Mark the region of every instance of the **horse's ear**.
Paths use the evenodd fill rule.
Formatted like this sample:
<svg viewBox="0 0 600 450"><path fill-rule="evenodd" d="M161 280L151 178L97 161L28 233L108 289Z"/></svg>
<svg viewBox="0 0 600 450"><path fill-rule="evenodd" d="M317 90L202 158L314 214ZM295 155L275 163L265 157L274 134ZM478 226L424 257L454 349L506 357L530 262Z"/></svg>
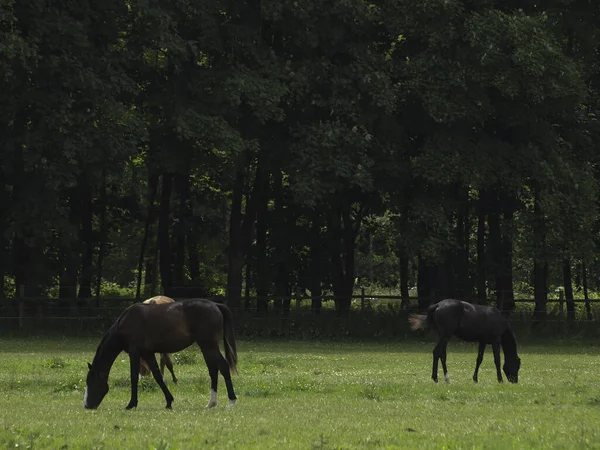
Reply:
<svg viewBox="0 0 600 450"><path fill-rule="evenodd" d="M90 371L92 369L92 365L88 362L87 364Z"/></svg>

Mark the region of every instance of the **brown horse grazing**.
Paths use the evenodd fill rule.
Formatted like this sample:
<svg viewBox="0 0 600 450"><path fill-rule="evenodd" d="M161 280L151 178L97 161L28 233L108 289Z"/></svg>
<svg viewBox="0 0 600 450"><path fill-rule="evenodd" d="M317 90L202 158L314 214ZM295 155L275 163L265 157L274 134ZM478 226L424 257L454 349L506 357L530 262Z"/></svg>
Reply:
<svg viewBox="0 0 600 450"><path fill-rule="evenodd" d="M156 381L165 395L166 407L170 409L174 399L163 380L154 353L173 353L184 349L195 343L199 345L206 363L211 380L210 402L205 407L210 408L216 406L218 375L220 371L225 380L230 407L234 405L237 399L233 387L230 371L237 373L237 355L232 311L225 305L202 299L191 299L171 303L150 305L141 303L134 304L125 310L107 331L97 349L92 364L88 364L84 402L84 408L94 409L98 407L109 390L108 381L109 372L117 356L122 351L129 353L130 365L131 397L126 409L135 408L138 403L138 380L140 357L147 363ZM219 348L219 339L223 336L225 352L225 359Z"/></svg>
<svg viewBox="0 0 600 450"><path fill-rule="evenodd" d="M161 353L160 360L160 370L162 375L164 376L164 370L165 366L170 370L174 384L178 381L174 373L173 364L170 355L167 353ZM158 304L173 303L174 301L172 298L164 296L156 296L151 298L144 301L143 304ZM143 359L140 362L140 376L147 376L151 374L151 370Z"/></svg>
<svg viewBox="0 0 600 450"><path fill-rule="evenodd" d="M473 380L476 384L478 380L478 372L487 344L491 344L492 346L498 382L503 382L500 366L500 348L502 347L504 353L505 361L503 369L510 383L517 383L521 361L517 353L517 345L515 337L506 319L495 306L476 305L453 299L446 299L430 306L426 314L410 314L409 321L412 330L433 326L438 331L439 340L433 351L433 359L432 378L437 384L438 378L438 360L441 360L445 381L449 383L449 378L446 363L446 350L449 339L454 335L468 342L479 342L479 348Z"/></svg>

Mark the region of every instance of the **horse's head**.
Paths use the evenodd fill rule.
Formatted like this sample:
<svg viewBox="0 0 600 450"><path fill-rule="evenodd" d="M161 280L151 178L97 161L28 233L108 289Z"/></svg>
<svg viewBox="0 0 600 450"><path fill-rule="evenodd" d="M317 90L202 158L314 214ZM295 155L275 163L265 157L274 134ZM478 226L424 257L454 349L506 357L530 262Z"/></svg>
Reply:
<svg viewBox="0 0 600 450"><path fill-rule="evenodd" d="M109 389L108 382L108 373L99 373L92 365L88 363L89 371L86 380L86 386L84 400L84 407L87 409L95 409L99 406Z"/></svg>
<svg viewBox="0 0 600 450"><path fill-rule="evenodd" d="M503 370L509 382L514 383L518 383L518 373L521 365L521 361L519 357L513 358L505 360L505 362L503 366Z"/></svg>

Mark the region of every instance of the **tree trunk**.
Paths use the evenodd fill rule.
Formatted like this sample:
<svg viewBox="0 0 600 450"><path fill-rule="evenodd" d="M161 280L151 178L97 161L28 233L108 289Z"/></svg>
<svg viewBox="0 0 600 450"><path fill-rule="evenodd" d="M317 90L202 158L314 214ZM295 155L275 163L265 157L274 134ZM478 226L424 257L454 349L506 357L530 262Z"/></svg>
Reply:
<svg viewBox="0 0 600 450"><path fill-rule="evenodd" d="M78 249L80 241L81 209L80 184L73 190L69 200L70 204L69 223L72 229L71 233L64 233L62 237L61 249L62 263L59 278L59 292L58 296L61 300L58 305L65 306L70 306L71 301L74 301L77 297L77 284L79 268L81 260L81 255Z"/></svg>
<svg viewBox="0 0 600 450"><path fill-rule="evenodd" d="M477 273L476 277L477 289L477 299L480 304L487 304L487 293L486 254L485 250L486 234L486 224L485 217L486 213L485 206L485 191L480 190L476 208L478 221L477 226L477 242L476 246L477 258Z"/></svg>
<svg viewBox="0 0 600 450"><path fill-rule="evenodd" d="M185 270L185 262L186 238L190 216L191 216L189 186L189 174L178 174L176 177L176 186L179 199L179 204L178 219L173 229L174 239L173 278L173 295L180 298L188 297L185 287L186 283Z"/></svg>
<svg viewBox="0 0 600 450"><path fill-rule="evenodd" d="M93 260L95 243L93 229L93 207L91 190L86 182L82 187L81 235L84 247L84 251L82 261L80 285L78 296L79 299L88 299L92 297Z"/></svg>
<svg viewBox="0 0 600 450"><path fill-rule="evenodd" d="M589 300L588 291L587 268L586 262L584 258L581 265L582 281L584 294L584 298L586 313L586 317L588 321L593 320L593 316L591 312L591 305Z"/></svg>
<svg viewBox="0 0 600 450"><path fill-rule="evenodd" d="M191 281L194 286L198 286L200 282L200 265L199 252L196 232L197 232L196 228L192 226L188 228L187 242L188 254L188 268Z"/></svg>
<svg viewBox="0 0 600 450"><path fill-rule="evenodd" d="M545 261L535 260L534 263L533 275L534 281L534 298L535 302L534 315L534 319L539 320L545 319L547 312L547 281L548 265Z"/></svg>
<svg viewBox="0 0 600 450"><path fill-rule="evenodd" d="M320 314L322 306L322 259L323 255L322 249L321 226L321 218L318 210L316 208L312 213L311 235L310 254L311 267L310 272L311 274L310 279L311 305L311 312L316 315Z"/></svg>
<svg viewBox="0 0 600 450"><path fill-rule="evenodd" d="M493 190L486 192L486 201L489 232L487 249L493 266L495 290L496 292L496 307L502 311L504 307L504 298L505 294L503 290L503 286L501 274L502 257L501 242L500 217L499 204L496 191Z"/></svg>
<svg viewBox="0 0 600 450"><path fill-rule="evenodd" d="M98 258L96 266L96 290L95 294L96 298L96 306L100 306L100 299L102 280L102 274L104 257L107 245L108 237L108 224L106 219L107 201L106 171L103 171L103 178L100 196L99 206L100 210L99 218L100 222L100 232L99 243Z"/></svg>
<svg viewBox="0 0 600 450"><path fill-rule="evenodd" d="M409 259L407 255L403 252L399 256L400 276L400 291L402 300L401 303L401 309L408 309L410 300L409 295Z"/></svg>
<svg viewBox="0 0 600 450"><path fill-rule="evenodd" d="M162 180L158 221L158 238L159 264L162 288L164 295L170 297L174 294L172 292L173 282L172 259L169 228L170 230L170 207L173 179L172 174L167 173L163 173Z"/></svg>
<svg viewBox="0 0 600 450"><path fill-rule="evenodd" d="M274 201L273 224L274 257L275 271L275 297L279 300L278 305L281 305L284 317L289 316L290 308L290 298L292 293L290 279L291 272L290 265L290 242L289 235L293 233L292 225L294 221L290 219L291 209L284 209L284 192L282 174L280 170L277 170L272 173L273 179L273 195Z"/></svg>
<svg viewBox="0 0 600 450"><path fill-rule="evenodd" d="M453 267L456 274L456 298L466 298L470 297L469 265L469 229L468 225L469 215L468 193L461 193L460 197L462 200L458 210L456 225L456 242L457 246L456 255L456 265Z"/></svg>
<svg viewBox="0 0 600 450"><path fill-rule="evenodd" d="M567 315L567 319L571 321L575 320L575 308L572 281L571 260L568 256L563 262L563 279L565 299L566 303Z"/></svg>
<svg viewBox="0 0 600 450"><path fill-rule="evenodd" d="M328 228L331 264L331 269L332 283L336 313L340 316L346 315L350 309L350 299L347 292L345 283L346 275L344 271L344 266L343 245L344 237L341 225L341 212L333 205L328 215Z"/></svg>
<svg viewBox="0 0 600 450"><path fill-rule="evenodd" d="M142 275L144 267L145 255L151 230L156 217L155 210L155 200L158 187L158 182L159 178L158 174L153 174L148 177L147 186L147 194L146 199L147 205L145 226L139 255L137 272L136 295L137 300L141 298ZM145 274L148 278L148 273Z"/></svg>
<svg viewBox="0 0 600 450"><path fill-rule="evenodd" d="M188 290L188 295L192 297L204 298L209 295L205 280L201 280L200 250L197 236L203 233L202 226L195 221L193 216L190 212L190 223L187 229L187 235L186 239L188 259L188 269L190 280L190 287Z"/></svg>
<svg viewBox="0 0 600 450"><path fill-rule="evenodd" d="M6 238L9 199L6 193L6 185L4 179L3 169L0 167L0 305L8 296L6 289L6 278L8 267L8 258L9 254L8 247L8 242Z"/></svg>
<svg viewBox="0 0 600 450"><path fill-rule="evenodd" d="M353 218L351 212L351 203L343 195L336 199L338 205L332 205L329 214L328 232L329 230L332 268L332 281L338 317L349 315L355 280L355 257L356 237L359 231L363 215L362 210Z"/></svg>
<svg viewBox="0 0 600 450"><path fill-rule="evenodd" d="M159 264L158 233L154 233L153 231L156 227L151 227L150 237L154 237L149 242L144 272L144 287L145 297L150 298L158 294L158 279L159 269L158 271Z"/></svg>
<svg viewBox="0 0 600 450"><path fill-rule="evenodd" d="M229 229L228 271L227 278L227 300L231 308L236 309L240 308L241 301L242 279L242 274L244 262L244 253L242 233L242 203L244 183L244 178L241 172L237 174L233 189Z"/></svg>
<svg viewBox="0 0 600 450"><path fill-rule="evenodd" d="M541 208L539 187L534 187L534 221L533 225L534 237L534 260L533 279L535 304L534 311L534 319L541 320L545 318L547 314L547 291L548 283L547 279L548 269L546 258L545 246L546 234L545 220Z"/></svg>
<svg viewBox="0 0 600 450"><path fill-rule="evenodd" d="M253 285L252 269L253 265L248 263L247 260L245 268L245 282L244 305L244 311L249 311L251 308L251 293Z"/></svg>
<svg viewBox="0 0 600 450"><path fill-rule="evenodd" d="M500 246L500 262L499 271L497 275L497 281L501 286L503 310L509 312L513 311L515 307L513 281L513 251L514 217L514 209L510 202L504 203L503 219L503 227L504 231L501 235Z"/></svg>
<svg viewBox="0 0 600 450"><path fill-rule="evenodd" d="M567 320L575 320L575 299L573 296L573 278L571 272L571 258L566 258L563 262L563 283L565 290L565 302L567 305Z"/></svg>
<svg viewBox="0 0 600 450"><path fill-rule="evenodd" d="M244 185L244 175L240 169L237 173L233 188L229 226L228 270L227 277L227 300L231 309L233 309L235 315L241 308L241 304L243 277L243 269L245 261L245 256L248 250L254 222L256 218L255 199L256 186L261 184L262 171L257 167L256 175L253 192L246 204L246 209L245 214L242 214L242 204Z"/></svg>
<svg viewBox="0 0 600 450"><path fill-rule="evenodd" d="M432 277L435 267L430 265L428 262L419 255L418 260L417 289L419 311L424 312L432 302L435 293L433 283Z"/></svg>
<svg viewBox="0 0 600 450"><path fill-rule="evenodd" d="M267 226L269 219L268 215L269 189L269 179L267 173L261 180L261 184L256 186L256 202L257 206L256 213L256 235L255 256L256 265L254 271L256 283L256 292L257 298L256 311L258 316L266 316L268 312L268 303L270 280L270 271L267 247Z"/></svg>

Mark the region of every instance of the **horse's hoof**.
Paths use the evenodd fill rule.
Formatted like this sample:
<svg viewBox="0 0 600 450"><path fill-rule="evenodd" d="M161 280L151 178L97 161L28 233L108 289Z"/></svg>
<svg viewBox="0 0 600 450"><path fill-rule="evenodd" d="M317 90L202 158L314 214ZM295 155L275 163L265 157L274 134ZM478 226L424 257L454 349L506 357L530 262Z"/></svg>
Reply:
<svg viewBox="0 0 600 450"><path fill-rule="evenodd" d="M173 378L173 381L176 385L178 383L178 379L177 378Z"/></svg>
<svg viewBox="0 0 600 450"><path fill-rule="evenodd" d="M478 379L477 378L473 378L474 383L477 384L478 383Z"/></svg>
<svg viewBox="0 0 600 450"><path fill-rule="evenodd" d="M125 409L128 410L130 410L137 407L137 404L128 404Z"/></svg>
<svg viewBox="0 0 600 450"><path fill-rule="evenodd" d="M166 409L172 410L172 407L169 403L167 406L166 404Z"/></svg>
<svg viewBox="0 0 600 450"><path fill-rule="evenodd" d="M444 377L446 383L450 383L449 375L445 374Z"/></svg>
<svg viewBox="0 0 600 450"><path fill-rule="evenodd" d="M234 406L236 404L237 400L238 399L230 399L228 403L228 406L226 407L230 408Z"/></svg>
<svg viewBox="0 0 600 450"><path fill-rule="evenodd" d="M209 402L205 407L205 409L210 409L216 406L216 402Z"/></svg>
<svg viewBox="0 0 600 450"><path fill-rule="evenodd" d="M432 378L432 380L436 383L438 383L438 379L436 378Z"/></svg>

